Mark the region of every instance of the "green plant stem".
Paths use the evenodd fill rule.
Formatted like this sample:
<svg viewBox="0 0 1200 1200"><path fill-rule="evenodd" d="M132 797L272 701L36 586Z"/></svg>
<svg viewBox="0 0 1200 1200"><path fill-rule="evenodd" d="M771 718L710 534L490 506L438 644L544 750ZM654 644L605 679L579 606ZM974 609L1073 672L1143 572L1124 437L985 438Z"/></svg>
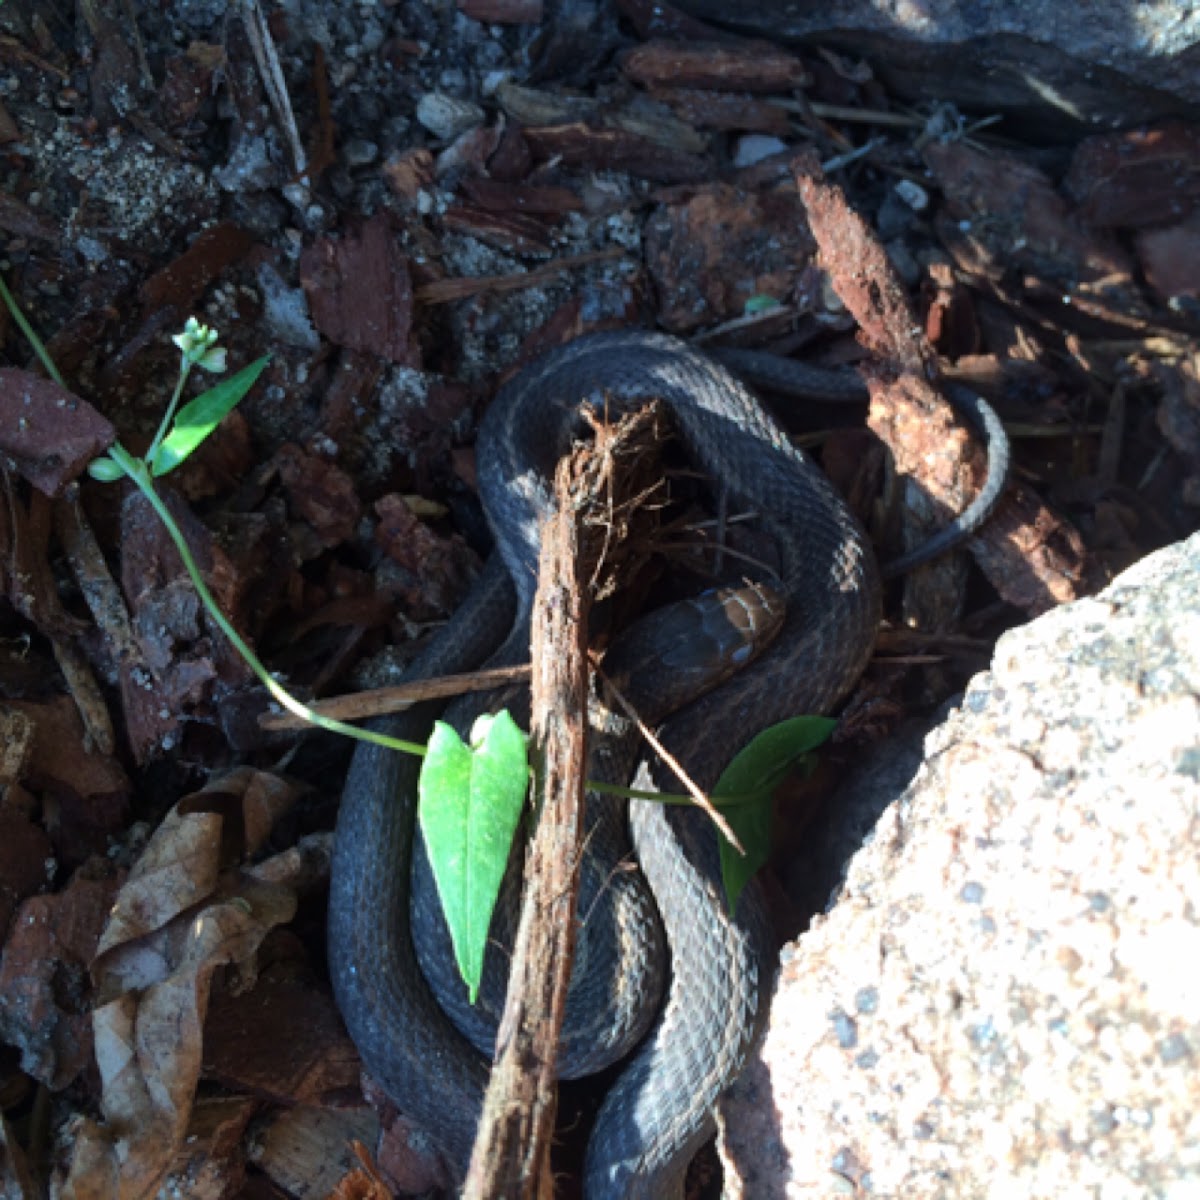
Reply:
<svg viewBox="0 0 1200 1200"><path fill-rule="evenodd" d="M63 379L41 340L28 322L18 304L1 277L0 280L0 297L8 308L19 328L30 344L49 377L60 386L65 386Z"/></svg>
<svg viewBox="0 0 1200 1200"><path fill-rule="evenodd" d="M142 461L152 467L156 460L159 448L167 433L179 403L186 381L190 374L192 361L186 354L182 358L179 376L166 412Z"/></svg>
<svg viewBox="0 0 1200 1200"><path fill-rule="evenodd" d="M146 464L133 456L117 442L107 452L143 494L163 523L199 596L212 618L244 659L273 698L291 713L325 730L423 757L427 751L423 746L393 738L323 716L315 712L293 697L277 683L224 614L207 586L171 513L155 489Z"/></svg>

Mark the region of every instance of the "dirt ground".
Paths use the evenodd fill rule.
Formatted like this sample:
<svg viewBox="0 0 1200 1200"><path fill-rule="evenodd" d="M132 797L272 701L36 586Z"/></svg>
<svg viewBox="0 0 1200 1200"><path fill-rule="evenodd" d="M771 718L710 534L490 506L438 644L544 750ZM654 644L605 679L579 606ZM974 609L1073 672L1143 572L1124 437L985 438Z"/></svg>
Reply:
<svg viewBox="0 0 1200 1200"><path fill-rule="evenodd" d="M1 310L0 681L5 763L0 815L0 1101L4 1195L248 1197L380 1196L422 1190L425 1167L363 1075L328 988L323 939L331 830L350 748L341 738L264 730L265 693L201 606L157 520L129 487L90 480L83 468L115 435L135 454L147 448L177 378L176 335L191 315L218 330L232 371L270 354L262 379L188 464L161 485L219 602L271 670L299 695L321 698L384 683L464 597L491 543L474 489L473 431L497 384L540 352L590 330L644 325L705 345L764 347L831 368L861 368L872 406L767 399L856 510L887 561L908 544L906 478L918 481L934 528L970 498L985 473L979 448L918 373L970 386L994 405L1013 443L1012 483L998 516L952 565L890 590L876 658L848 707L828 762L786 802L777 854L784 857L855 749L961 689L1004 629L1100 587L1122 567L1200 526L1200 274L1200 131L1180 122L1047 144L1013 139L993 113L904 105L859 60L750 42L632 0L583 29L547 19L536 0L280 6L7 3L0 6L0 272L72 393L37 392L38 361L15 320ZM778 883L771 885L781 933L794 934L810 914ZM48 417L30 432L20 413L34 392Z"/></svg>

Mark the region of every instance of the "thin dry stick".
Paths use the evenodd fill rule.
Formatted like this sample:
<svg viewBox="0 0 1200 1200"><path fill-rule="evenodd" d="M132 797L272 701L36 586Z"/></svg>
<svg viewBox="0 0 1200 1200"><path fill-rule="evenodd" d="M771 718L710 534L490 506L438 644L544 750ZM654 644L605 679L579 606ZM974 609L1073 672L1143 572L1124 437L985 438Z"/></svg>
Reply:
<svg viewBox="0 0 1200 1200"><path fill-rule="evenodd" d="M461 277L434 281L416 289L415 298L419 303L430 304L447 303L470 297L482 292L501 292L524 289L552 282L564 271L622 258L628 253L619 246L606 249L553 260L531 270L509 275L495 276Z"/></svg>
<svg viewBox="0 0 1200 1200"><path fill-rule="evenodd" d="M709 817L725 838L740 854L745 855L745 850L725 818L714 805L706 793L693 781L677 758L670 753L656 735L642 720L636 710L596 664L594 668L608 691L628 717L635 723L640 733L667 766L672 770L696 803Z"/></svg>
<svg viewBox="0 0 1200 1200"><path fill-rule="evenodd" d="M302 176L307 168L306 156L300 137L279 57L258 0L242 0L243 23L257 63L265 90L290 150L296 176Z"/></svg>
<svg viewBox="0 0 1200 1200"><path fill-rule="evenodd" d="M364 692L333 697L311 703L308 707L319 715L342 721L361 720L404 710L425 700L448 698L475 691L488 691L507 684L527 681L531 672L527 664L509 667L490 668L468 673L442 676ZM309 721L286 713L272 713L259 716L259 728L270 731L291 730L307 728Z"/></svg>

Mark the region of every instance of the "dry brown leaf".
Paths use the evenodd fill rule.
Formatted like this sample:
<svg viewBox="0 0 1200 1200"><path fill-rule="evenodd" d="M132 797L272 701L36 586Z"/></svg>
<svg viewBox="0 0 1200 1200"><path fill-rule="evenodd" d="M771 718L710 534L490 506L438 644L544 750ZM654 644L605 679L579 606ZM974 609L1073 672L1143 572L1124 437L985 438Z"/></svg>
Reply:
<svg viewBox="0 0 1200 1200"><path fill-rule="evenodd" d="M98 960L120 946L163 928L182 911L211 896L217 886L222 818L215 813L192 813L182 816L177 807L167 815L133 868L126 883L121 889L97 951Z"/></svg>
<svg viewBox="0 0 1200 1200"><path fill-rule="evenodd" d="M270 928L292 919L296 898L286 889L261 886L246 878L242 894L208 906L190 920L182 954L165 978L141 991L130 991L93 1012L96 1057L102 1080L101 1108L106 1125L85 1124L77 1136L70 1175L62 1193L64 1200L136 1200L153 1195L161 1183L186 1132L201 1063L201 1034L213 971L222 964L246 964ZM104 1181L103 1190L95 1191L97 1177Z"/></svg>
<svg viewBox="0 0 1200 1200"><path fill-rule="evenodd" d="M93 968L99 1002L92 1015L96 1059L101 1076L103 1125L85 1121L77 1127L71 1171L61 1194L65 1200L135 1200L155 1194L186 1134L202 1060L202 1031L214 969L230 963L252 978L256 951L269 929L291 920L297 902L290 888L261 882L240 871L219 872L223 817L210 811L182 814L177 806L159 827L117 898Z"/></svg>
<svg viewBox="0 0 1200 1200"><path fill-rule="evenodd" d="M240 767L214 777L200 790L180 799L176 810L180 815L213 814L223 817L221 862L226 863L255 854L262 848L278 820L294 805L303 786L281 776L249 767Z"/></svg>

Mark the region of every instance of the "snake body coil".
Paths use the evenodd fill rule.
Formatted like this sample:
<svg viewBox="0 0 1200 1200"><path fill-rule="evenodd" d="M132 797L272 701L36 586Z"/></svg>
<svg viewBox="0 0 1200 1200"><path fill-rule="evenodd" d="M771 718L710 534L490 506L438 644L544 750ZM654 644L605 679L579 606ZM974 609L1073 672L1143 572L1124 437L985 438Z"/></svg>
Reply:
<svg viewBox="0 0 1200 1200"><path fill-rule="evenodd" d="M711 788L732 755L761 730L791 715L829 711L866 666L878 620L879 578L864 535L823 476L725 369L672 337L630 331L587 336L549 353L503 388L482 421L479 438L479 488L499 549L465 604L409 670L413 677L471 669L505 643L504 656L526 654L541 520L548 510L553 467L579 430L582 402L613 413L651 398L666 401L692 459L727 489L734 503L755 510L777 544L787 615L779 637L753 665L669 719L661 737L703 788ZM752 884L730 918L720 883L715 836L701 813L635 801L628 816L638 857L662 916L670 949L671 981L664 1009L603 1104L588 1151L584 1192L597 1200L621 1197L665 1198L679 1193L688 1160L713 1129L713 1103L741 1070L764 1015L773 957L760 897ZM331 969L339 1005L367 1066L406 1114L432 1134L454 1170L464 1172L481 1107L486 1067L447 1020L414 963L409 914L416 761L362 743L355 752L338 819L329 915ZM433 714L426 708L391 718L381 727L416 740L425 737ZM434 905L436 898L421 894L412 903Z"/></svg>

